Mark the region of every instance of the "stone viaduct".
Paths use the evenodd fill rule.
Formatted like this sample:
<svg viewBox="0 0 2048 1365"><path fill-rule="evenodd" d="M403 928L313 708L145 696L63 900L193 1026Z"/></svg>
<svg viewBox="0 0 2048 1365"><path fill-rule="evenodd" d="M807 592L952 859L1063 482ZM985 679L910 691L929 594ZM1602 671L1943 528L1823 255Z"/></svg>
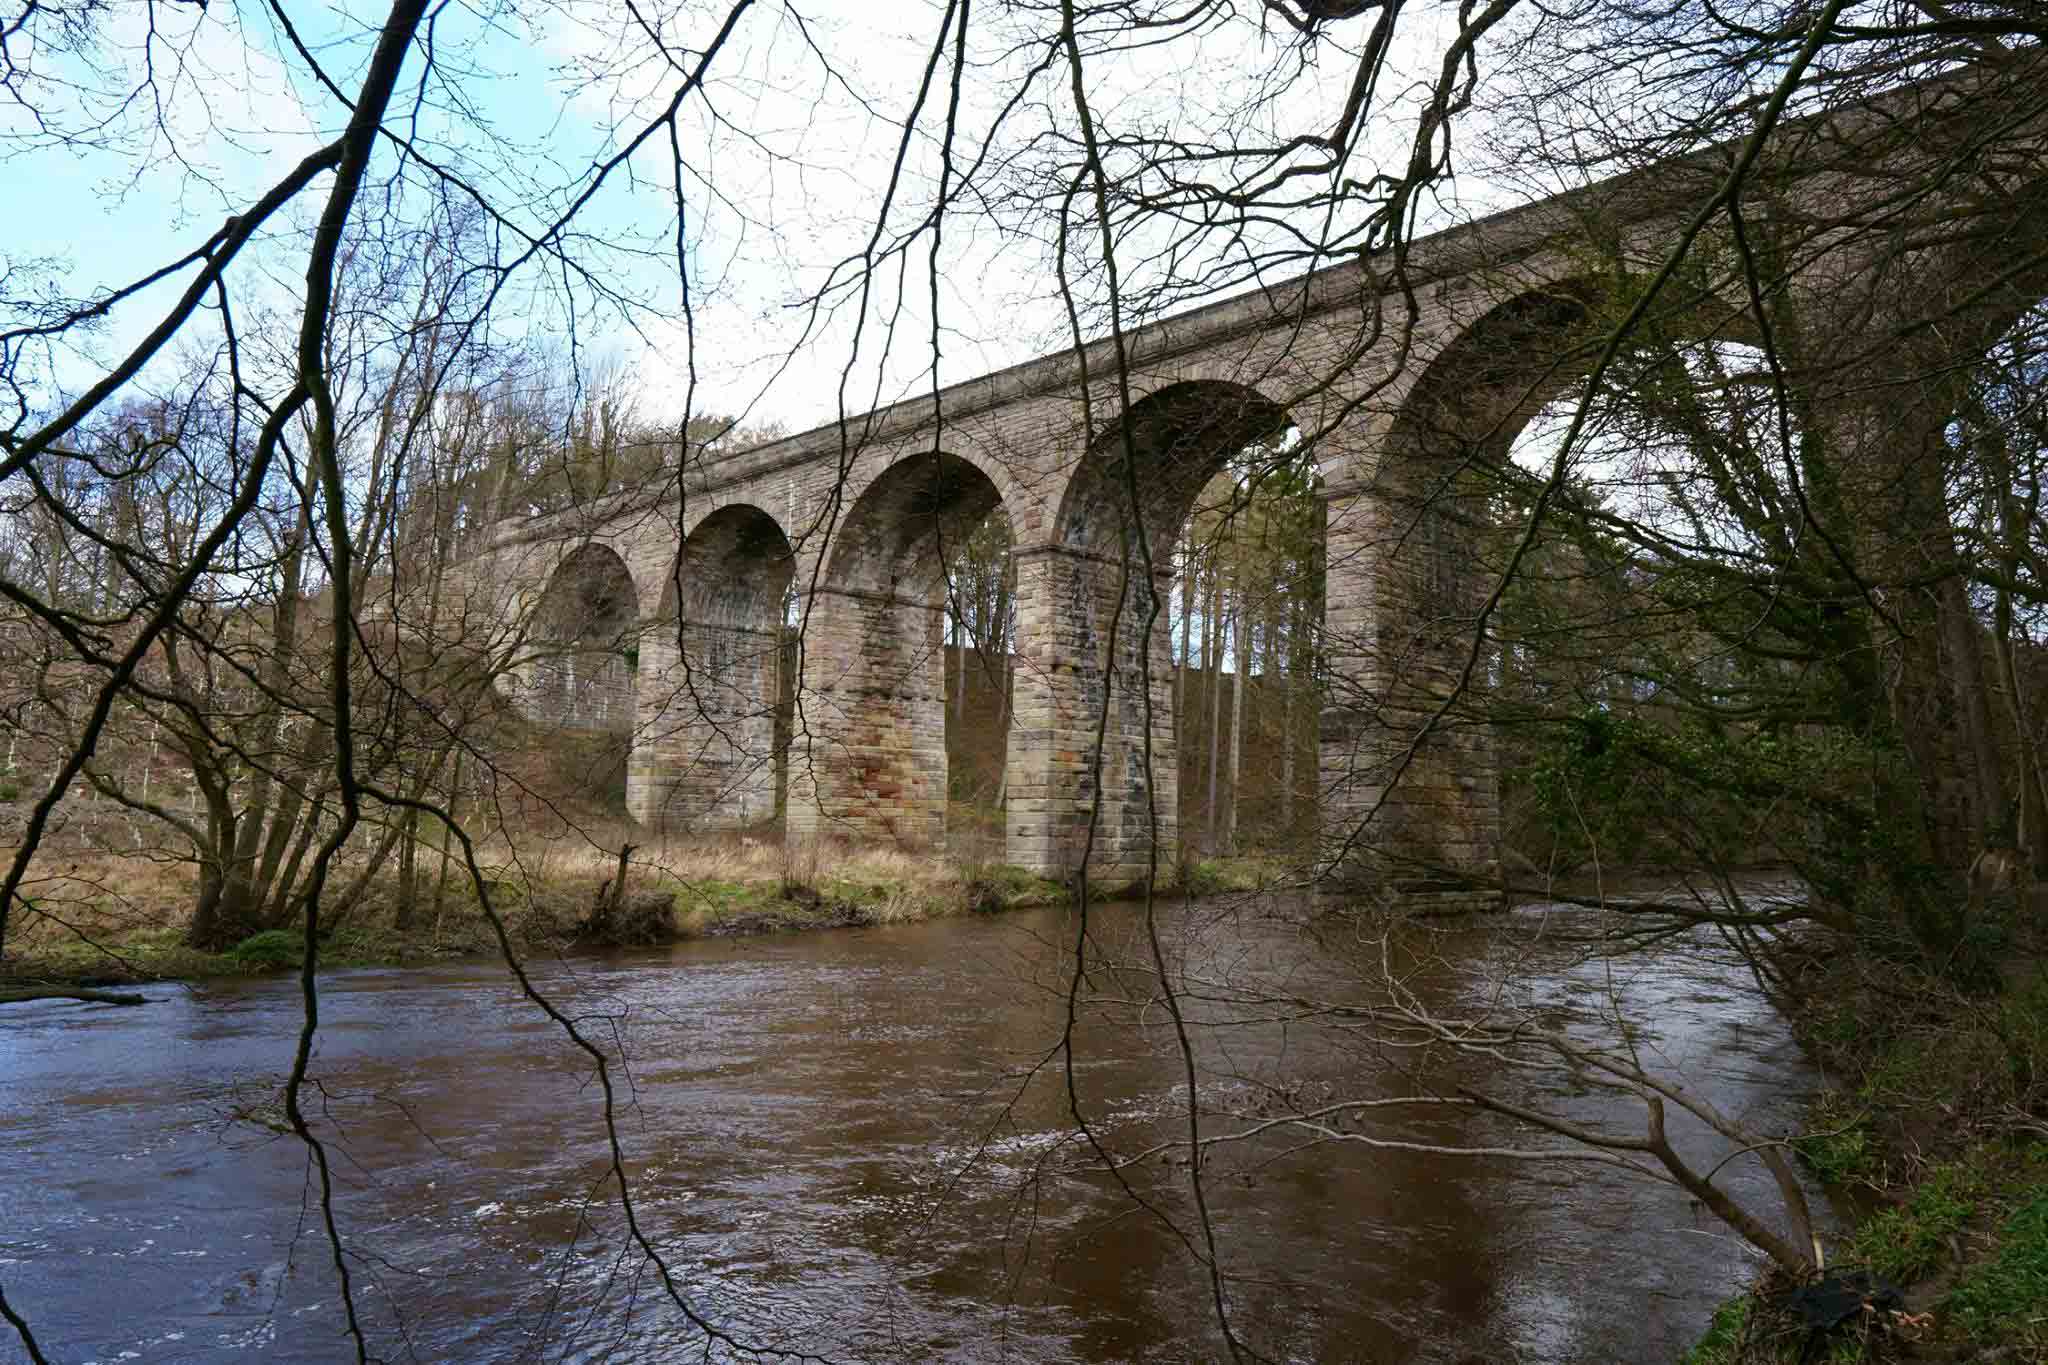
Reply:
<svg viewBox="0 0 2048 1365"><path fill-rule="evenodd" d="M636 822L675 832L757 826L774 816L777 761L787 762L787 830L931 846L943 842L947 792L941 602L952 548L999 505L1008 513L1017 586L1015 692L1007 771L1007 861L1040 872L1134 879L1177 847L1173 695L1164 626L1145 632L1147 572L1164 588L1170 549L1199 491L1236 451L1292 427L1309 446L1326 504L1326 689L1320 736L1320 813L1329 865L1371 854L1400 893L1460 903L1497 897L1498 781L1484 729L1425 723L1475 650L1472 610L1493 584L1474 570L1470 538L1484 510L1466 506L1459 473L1475 458L1498 457L1537 408L1584 378L1607 324L1591 320L1665 261L1688 216L1721 185L1734 149L1724 148L1417 239L1401 261L1348 259L1292 281L1109 337L757 448L691 465L682 480L548 517L497 524L466 567L530 631L535 658L520 671L520 702L535 719L632 734L626 806ZM1791 288L1821 309L1847 286L1883 290L1871 237L1856 230L1855 195L1892 193L1859 151L1855 170L1805 172L1794 199L1832 206ZM1691 269L1664 290L1658 316L1701 337L1752 338L1749 307L1723 233L1694 244ZM778 644L792 592L800 635L794 734L786 757L774 752ZM1918 257L1910 273L1936 308L1973 265ZM1940 91L1926 86L1895 97L1881 124L1940 119Z"/></svg>

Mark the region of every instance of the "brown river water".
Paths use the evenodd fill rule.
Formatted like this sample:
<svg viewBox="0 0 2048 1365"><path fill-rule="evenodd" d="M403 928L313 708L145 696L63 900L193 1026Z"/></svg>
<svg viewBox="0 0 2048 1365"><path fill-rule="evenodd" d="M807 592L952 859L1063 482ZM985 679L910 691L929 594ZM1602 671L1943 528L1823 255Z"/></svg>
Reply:
<svg viewBox="0 0 2048 1365"><path fill-rule="evenodd" d="M1182 1236L1200 1244L1184 1167L1152 1156L1117 1181L1080 1140L1059 1055L1075 924L1065 912L1032 913L782 937L693 942L660 952L537 963L536 980L625 1062L619 1123L644 1223L695 1310L743 1345L846 1361L1203 1361L1225 1358L1208 1276ZM294 978L151 987L144 1009L45 1003L0 1009L0 1284L55 1362L351 1359L303 1146L269 1129L301 1010ZM333 1144L336 1202L373 1358L438 1362L672 1361L741 1358L690 1327L642 1256L627 1254L589 1064L494 965L325 973L312 1109ZM1529 1163L1270 1138L1217 1151L1206 1182L1233 1322L1249 1349L1288 1361L1671 1361L1693 1340L1756 1258L1677 1189L1584 1164ZM1589 923L1579 913L1528 906L1475 928L1422 932L1399 950L1433 1007L1471 1006L1513 961L1526 977L1509 996L1554 1012L1616 1003L1639 1024L1645 1055L1759 1130L1785 1132L1816 1078L1740 965L1703 940L1667 944L1652 956L1599 961L1566 940ZM1211 998L1190 1003L1203 1107L1255 1115L1263 1098L1383 1094L1385 1053L1351 1031ZM1183 1060L1166 1011L1120 1001L1148 984L1136 974L1096 971L1081 994L1072 1076L1093 1131L1120 1154L1186 1131ZM1214 903L1160 912L1169 957L1193 979L1235 987L1273 981L1294 997L1343 995L1358 969L1291 913ZM1639 1111L1610 1096L1530 1083L1521 1094L1583 1120L1639 1124ZM1105 953L1142 953L1137 910L1106 906L1092 921ZM1445 1117L1399 1134L1439 1143L1498 1141L1502 1132ZM1724 1178L1767 1210L1769 1178L1745 1157ZM1688 1132L1686 1151L1711 1154L1715 1140ZM20 1348L0 1323L0 1361Z"/></svg>

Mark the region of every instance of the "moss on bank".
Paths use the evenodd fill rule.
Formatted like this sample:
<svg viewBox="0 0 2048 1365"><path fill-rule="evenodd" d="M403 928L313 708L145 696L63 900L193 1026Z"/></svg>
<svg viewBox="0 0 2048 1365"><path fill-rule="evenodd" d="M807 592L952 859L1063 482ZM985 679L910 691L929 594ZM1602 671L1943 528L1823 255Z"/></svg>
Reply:
<svg viewBox="0 0 2048 1365"><path fill-rule="evenodd" d="M1792 1362L2048 1362L2048 973L2038 952L2007 960L2003 990L1995 995L1965 994L1935 978L1911 976L1895 967L1831 967L1827 981L1810 981L1793 1021L1831 1079L1794 1146L1812 1173L1859 1213L1849 1233L1832 1248L1829 1271L1866 1270L1902 1292L1902 1303L1866 1309L1821 1339L1783 1305L1788 1285L1775 1274L1724 1306L1687 1359L1688 1365L1788 1365Z"/></svg>

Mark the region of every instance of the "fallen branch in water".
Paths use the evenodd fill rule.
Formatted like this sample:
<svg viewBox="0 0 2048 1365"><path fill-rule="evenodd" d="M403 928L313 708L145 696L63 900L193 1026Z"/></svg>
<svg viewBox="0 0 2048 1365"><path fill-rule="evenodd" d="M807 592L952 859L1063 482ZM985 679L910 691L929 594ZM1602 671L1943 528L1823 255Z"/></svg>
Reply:
<svg viewBox="0 0 2048 1365"><path fill-rule="evenodd" d="M148 997L138 993L109 991L74 987L38 987L0 988L0 1004L22 1003L42 999L67 999L85 1003L98 1003L126 1006L142 1005L148 1002Z"/></svg>

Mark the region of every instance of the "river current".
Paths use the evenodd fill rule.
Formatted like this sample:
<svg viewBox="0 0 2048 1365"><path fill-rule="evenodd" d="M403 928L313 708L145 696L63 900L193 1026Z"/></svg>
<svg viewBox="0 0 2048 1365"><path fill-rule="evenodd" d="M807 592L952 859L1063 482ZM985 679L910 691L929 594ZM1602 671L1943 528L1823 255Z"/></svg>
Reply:
<svg viewBox="0 0 2048 1365"><path fill-rule="evenodd" d="M1068 992L1077 924L1062 911L683 945L661 952L536 962L535 980L617 1058L618 1122L642 1225L698 1317L741 1346L841 1360L1200 1361L1227 1358L1183 1153L1163 1151L1110 1173L1087 1136L1122 1158L1186 1133L1186 1074L1178 1034L1143 972L1101 965L1150 958L1137 909L1098 907L1088 981ZM277 1125L301 1005L295 978L152 987L143 1009L44 1003L0 1009L0 1285L55 1362L351 1359L305 1148ZM624 1234L591 1065L493 963L325 973L310 1109L331 1146L339 1221L371 1354L391 1361L704 1360L707 1344ZM1233 1330L1263 1358L1305 1361L1670 1361L1755 1263L1755 1255L1674 1187L1591 1165L1397 1150L1283 1130L1212 1152L1204 1184ZM1615 960L1584 951L1584 915L1541 905L1395 947L1421 1000L1452 1014L1487 1000L1630 1019L1642 1054L1760 1133L1787 1131L1815 1077L1740 963L1702 936ZM1184 986L1206 1134L1237 1131L1264 1113L1390 1090L1398 1059L1366 1029L1307 1017L1298 1002L1338 998L1373 959L1269 904L1213 902L1161 911L1162 942ZM1353 1125L1429 1145L1540 1143L1451 1115ZM1520 1094L1582 1120L1640 1129L1640 1104L1567 1083ZM1775 1213L1767 1174L1741 1157L1723 1175L1739 1196ZM1071 1078L1088 1131L1072 1115L1062 1036L1075 1001ZM1685 1149L1710 1164L1719 1139L1691 1131ZM0 1361L19 1348L0 1323ZM715 1339L709 1359L741 1358Z"/></svg>

